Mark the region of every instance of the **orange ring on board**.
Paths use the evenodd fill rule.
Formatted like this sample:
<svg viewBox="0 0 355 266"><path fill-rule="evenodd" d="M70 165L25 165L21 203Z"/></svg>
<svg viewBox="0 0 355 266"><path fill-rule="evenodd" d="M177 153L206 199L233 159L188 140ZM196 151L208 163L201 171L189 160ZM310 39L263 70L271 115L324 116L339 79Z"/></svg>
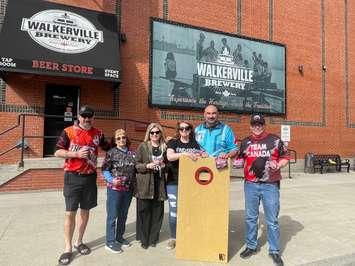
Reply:
<svg viewBox="0 0 355 266"><path fill-rule="evenodd" d="M211 183L213 179L214 176L212 170L210 168L206 167L202 167L198 168L195 172L195 179L198 184L203 185L207 185ZM208 172L210 176L210 179L209 179L205 181L201 181L199 178L199 177L202 172Z"/></svg>

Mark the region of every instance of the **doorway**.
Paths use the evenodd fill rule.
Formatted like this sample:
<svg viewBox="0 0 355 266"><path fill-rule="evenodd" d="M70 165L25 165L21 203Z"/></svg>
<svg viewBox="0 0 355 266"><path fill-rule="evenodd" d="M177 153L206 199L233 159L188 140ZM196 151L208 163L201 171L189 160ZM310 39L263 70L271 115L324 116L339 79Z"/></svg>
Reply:
<svg viewBox="0 0 355 266"><path fill-rule="evenodd" d="M60 135L64 128L72 125L77 114L78 101L79 97L79 87L75 86L71 86L54 84L49 84L46 86L45 111L45 115L53 115L59 117L44 117L44 136L49 136L44 139L43 145L43 156L46 157L53 156L55 151L55 146L57 141L57 137Z"/></svg>

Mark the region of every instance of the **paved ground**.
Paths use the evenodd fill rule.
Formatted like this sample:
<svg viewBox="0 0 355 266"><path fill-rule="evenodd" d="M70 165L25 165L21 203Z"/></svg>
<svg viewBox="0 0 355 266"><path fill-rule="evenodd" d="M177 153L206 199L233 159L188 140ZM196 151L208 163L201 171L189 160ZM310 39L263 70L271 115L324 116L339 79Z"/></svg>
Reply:
<svg viewBox="0 0 355 266"><path fill-rule="evenodd" d="M285 265L302 265L306 266L321 265L355 265L355 172L347 173L307 174L299 173L293 174L294 179L286 179L282 181L280 222L281 226L281 246ZM57 260L63 248L63 200L61 191L43 191L39 192L15 193L0 193L0 265L57 265ZM216 265L211 263L184 261L175 259L174 251L170 251L165 248L168 238L167 214L165 218L161 234L161 241L156 248L141 249L137 242L133 242L133 246L121 254L112 254L104 249L105 233L105 190L101 189L99 193L99 206L93 210L85 239L92 248L93 252L88 256L76 255L71 265L139 265L160 265L165 266L184 265L188 266L203 265ZM243 220L243 206L244 202L241 179L233 179L231 185L229 249L229 265L273 265L271 260L267 255L266 231L264 226L260 225L259 238L260 250L258 254L245 261L240 258L239 254L243 248L244 225ZM127 237L133 241L135 234L135 201L133 201L130 209L127 228Z"/></svg>

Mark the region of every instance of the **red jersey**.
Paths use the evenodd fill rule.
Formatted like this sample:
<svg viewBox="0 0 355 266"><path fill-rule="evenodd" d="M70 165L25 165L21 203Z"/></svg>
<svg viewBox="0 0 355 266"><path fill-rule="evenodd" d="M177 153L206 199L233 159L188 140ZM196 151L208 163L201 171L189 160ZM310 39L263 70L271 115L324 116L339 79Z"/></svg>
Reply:
<svg viewBox="0 0 355 266"><path fill-rule="evenodd" d="M238 157L242 157L245 161L244 166L244 176L247 181L256 182L275 182L280 181L281 177L280 168L276 171L272 170L269 165L273 162L277 162L281 159L285 159L289 160L290 158L287 148L283 143L279 137L273 134L264 133L258 138L250 136L242 140Z"/></svg>
<svg viewBox="0 0 355 266"><path fill-rule="evenodd" d="M89 130L85 130L78 125L74 125L64 129L56 145L56 149L64 149L70 151L77 151L86 145L89 149L89 153L88 158L69 158L65 159L64 167L64 171L70 171L77 172L83 174L90 174L96 172L98 151L98 146L102 146L104 142L104 136L101 131L93 127Z"/></svg>

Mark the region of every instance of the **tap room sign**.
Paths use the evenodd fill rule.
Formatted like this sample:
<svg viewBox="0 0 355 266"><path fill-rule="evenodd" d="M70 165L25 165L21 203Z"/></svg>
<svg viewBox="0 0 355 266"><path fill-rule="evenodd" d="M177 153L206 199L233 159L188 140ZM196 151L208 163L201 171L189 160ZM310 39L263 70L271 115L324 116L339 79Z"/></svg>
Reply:
<svg viewBox="0 0 355 266"><path fill-rule="evenodd" d="M7 3L5 19L0 35L0 70L4 72L14 72L86 78L119 82L120 78L119 47L116 16L111 14L38 0L12 0Z"/></svg>
<svg viewBox="0 0 355 266"><path fill-rule="evenodd" d="M208 104L214 104L222 111L241 113L259 112L268 114L281 115L286 113L286 47L281 44L248 38L231 34L153 18L151 24L150 97L149 101L151 106L157 106L162 108L201 109Z"/></svg>

